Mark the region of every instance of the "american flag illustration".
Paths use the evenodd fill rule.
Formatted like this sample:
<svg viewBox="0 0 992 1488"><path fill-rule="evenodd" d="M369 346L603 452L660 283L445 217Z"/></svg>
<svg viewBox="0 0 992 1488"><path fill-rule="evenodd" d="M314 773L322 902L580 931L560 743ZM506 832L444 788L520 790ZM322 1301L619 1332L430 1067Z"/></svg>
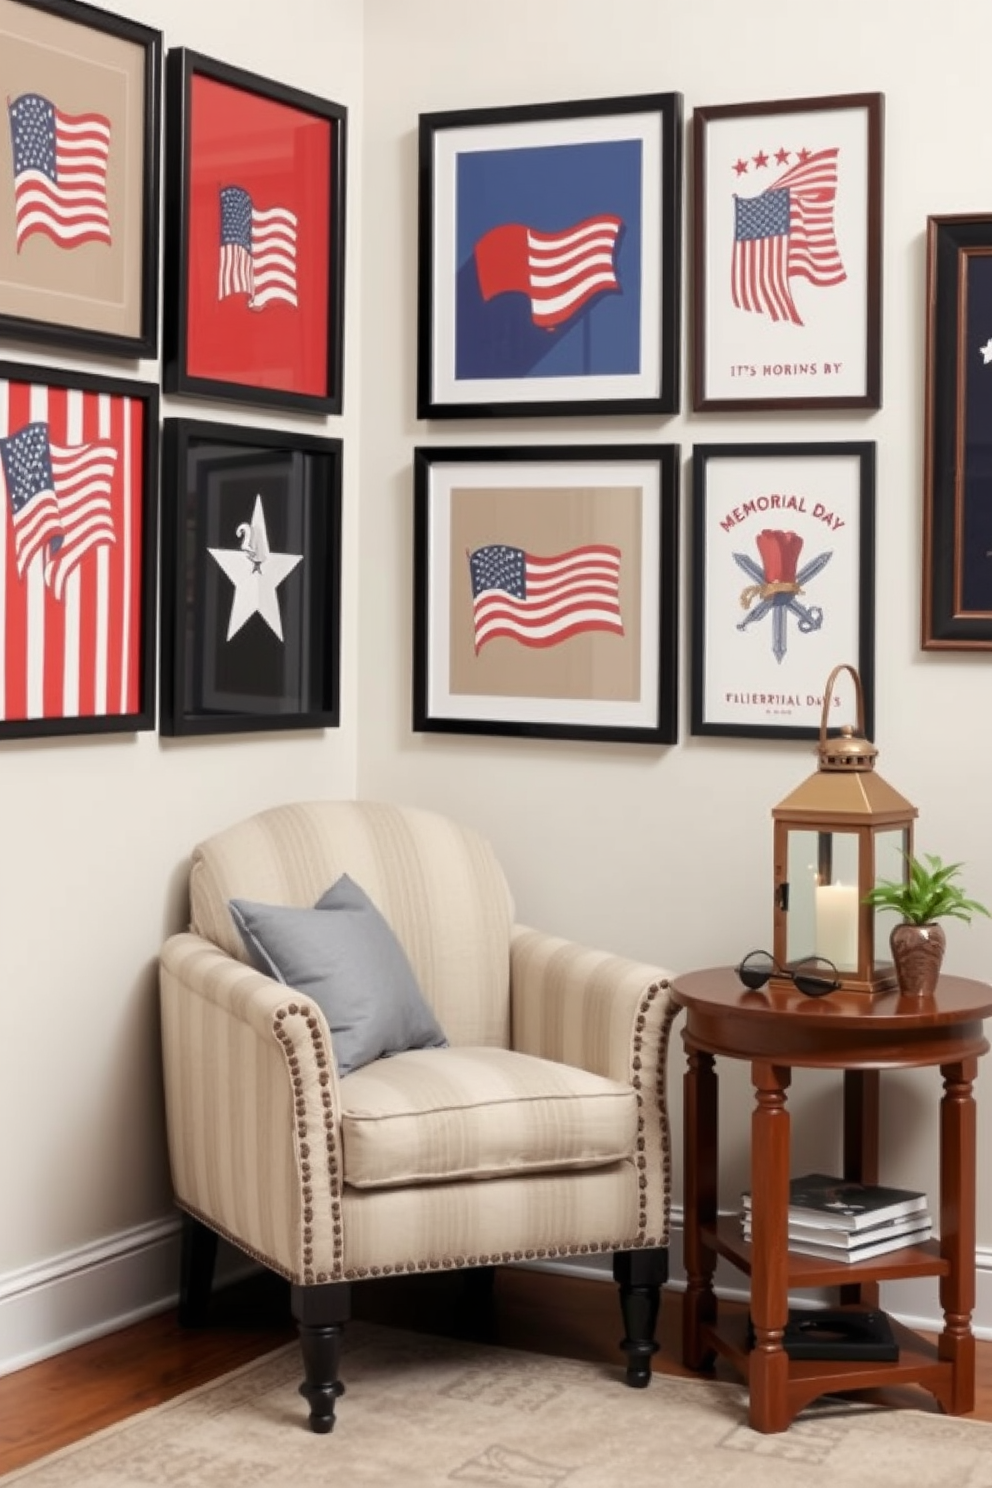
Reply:
<svg viewBox="0 0 992 1488"><path fill-rule="evenodd" d="M12 139L17 249L33 233L42 233L64 248L73 248L87 242L112 243L107 195L107 172L111 138L110 120L99 112L68 116L41 94L26 93L7 105Z"/></svg>
<svg viewBox="0 0 992 1488"><path fill-rule="evenodd" d="M6 720L123 714L139 711L142 570L143 406L141 399L0 380L0 717Z"/></svg>
<svg viewBox="0 0 992 1488"><path fill-rule="evenodd" d="M12 512L17 569L21 577L37 552L44 552L44 580L61 600L67 576L91 547L115 541L110 498L117 454L114 446L97 442L65 448L51 443L48 423L28 423L11 436L0 438L0 455Z"/></svg>
<svg viewBox="0 0 992 1488"><path fill-rule="evenodd" d="M533 323L551 330L569 319L595 295L620 289L614 260L623 220L614 215L600 215L580 222L557 234L541 233L520 223L507 223L489 230L475 245L474 255L480 288L484 301L513 290L529 296Z"/></svg>
<svg viewBox="0 0 992 1488"><path fill-rule="evenodd" d="M490 544L474 550L469 556L473 601L476 651L496 636L505 636L531 647L550 647L584 631L607 631L624 634L619 599L620 549L610 545L592 544L547 557L534 556L519 548L502 544Z"/></svg>
<svg viewBox="0 0 992 1488"><path fill-rule="evenodd" d="M237 294L247 294L249 308L260 309L272 301L281 300L295 307L298 303L296 268L297 244L297 216L286 208L277 206L262 211L255 207L251 195L241 186L227 186L220 190L221 217L218 300Z"/></svg>
<svg viewBox="0 0 992 1488"><path fill-rule="evenodd" d="M833 216L836 195L838 149L832 148L808 155L784 173L766 190L752 199L736 196L731 291L734 305L743 310L766 314L774 321L787 319L797 325L804 324L792 296L790 280L799 277L823 288L841 283L846 277L836 241Z"/></svg>

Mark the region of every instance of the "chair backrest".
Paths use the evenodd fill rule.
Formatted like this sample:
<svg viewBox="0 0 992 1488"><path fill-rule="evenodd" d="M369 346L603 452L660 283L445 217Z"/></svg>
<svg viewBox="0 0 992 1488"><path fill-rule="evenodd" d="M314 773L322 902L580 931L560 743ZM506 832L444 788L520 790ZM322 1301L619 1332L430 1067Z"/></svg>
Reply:
<svg viewBox="0 0 992 1488"><path fill-rule="evenodd" d="M227 904L235 896L265 903L311 907L343 872L360 885L381 911L403 945L421 987L452 1044L507 1046L509 1038L509 946L513 906L507 882L490 844L477 833L433 812L376 802L318 801L283 805L265 810L199 844L193 851L190 878L191 929L241 961L248 958Z"/></svg>

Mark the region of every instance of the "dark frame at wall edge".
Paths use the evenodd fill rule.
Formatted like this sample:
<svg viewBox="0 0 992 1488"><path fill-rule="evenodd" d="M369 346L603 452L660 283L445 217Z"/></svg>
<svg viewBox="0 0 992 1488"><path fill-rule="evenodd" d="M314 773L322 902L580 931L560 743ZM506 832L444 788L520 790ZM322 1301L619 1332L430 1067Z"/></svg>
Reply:
<svg viewBox="0 0 992 1488"><path fill-rule="evenodd" d="M670 745L678 742L680 600L679 585L680 486L681 467L680 448L677 444L610 445L417 447L414 451L414 567L413 604L412 727L414 732L593 741L608 743ZM487 719L461 719L431 716L429 711L430 553L430 478L432 466L468 461L481 464L593 462L619 460L657 462L660 477L659 502L658 696L656 721L652 727L541 723Z"/></svg>
<svg viewBox="0 0 992 1488"><path fill-rule="evenodd" d="M966 533L985 563L992 545L992 528L974 502L968 502L969 479L976 476L967 457L968 398L971 378L982 375L987 362L978 360L981 329L970 325L968 312L973 309L965 277L970 254L986 265L992 255L992 214L953 214L927 217L927 305L924 443L924 505L921 625L921 645L924 650L992 651L992 585L988 607L964 609L962 567L967 559Z"/></svg>
<svg viewBox="0 0 992 1488"><path fill-rule="evenodd" d="M427 113L420 116L418 132L418 330L416 416L421 419L564 415L573 416L679 412L681 397L681 320L683 184L683 95L672 92ZM434 397L435 358L433 306L435 186L433 151L435 135L442 129L606 117L637 112L658 112L663 120L660 242L662 259L659 300L659 389L655 396L553 398L542 401L446 402ZM652 271L652 266L641 264L642 276Z"/></svg>
<svg viewBox="0 0 992 1488"><path fill-rule="evenodd" d="M130 42L144 50L144 136L141 153L142 169L140 307L140 329L136 335L117 334L0 312L0 336L80 353L126 357L154 357L158 353L159 221L163 37L161 31L114 12L76 0L15 0L16 4L53 15L65 21L89 27Z"/></svg>
<svg viewBox="0 0 992 1488"><path fill-rule="evenodd" d="M342 492L343 440L291 430L173 417L162 420L162 464L163 500L159 662L160 682L159 733L167 737L241 734L336 727L340 721L340 651ZM185 464L191 443L198 440L256 448L260 454L290 451L327 462L327 503L322 515L323 558L331 565L333 582L319 586L325 655L319 705L298 713L205 712L185 709L186 663L183 642L197 596L190 596L188 514Z"/></svg>
<svg viewBox="0 0 992 1488"><path fill-rule="evenodd" d="M0 361L0 380L138 400L144 404L142 461L142 489L136 504L140 510L142 526L139 570L141 589L138 607L140 638L137 649L138 679L138 710L127 713L0 720L0 742L35 737L118 734L152 730L155 726L155 682L157 577L158 568L160 399L159 385L129 378L63 370L39 365ZM6 633L6 614L0 614L0 627Z"/></svg>
<svg viewBox="0 0 992 1488"><path fill-rule="evenodd" d="M345 280L345 221L347 185L347 110L344 106L230 65L187 48L169 48L165 69L166 124L165 135L165 253L163 295L163 388L164 392L323 415L341 414L343 405ZM328 329L325 394L319 395L190 375L187 371L187 292L189 261L189 214L188 199L191 141L190 95L194 73L329 121L332 132L332 157L328 259Z"/></svg>

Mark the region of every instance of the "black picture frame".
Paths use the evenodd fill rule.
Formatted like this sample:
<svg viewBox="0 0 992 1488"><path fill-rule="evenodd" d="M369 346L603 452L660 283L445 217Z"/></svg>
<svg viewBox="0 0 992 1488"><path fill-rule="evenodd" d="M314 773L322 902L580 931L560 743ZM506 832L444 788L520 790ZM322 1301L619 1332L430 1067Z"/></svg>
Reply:
<svg viewBox="0 0 992 1488"><path fill-rule="evenodd" d="M76 0L7 0L5 22L0 22L0 95L7 103L6 143L0 154L0 196L14 205L0 225L0 337L81 353L133 358L158 355L158 311L162 32L126 17ZM65 155L65 140L88 140L89 152L81 180ZM79 191L85 192L86 218L79 211ZM23 121L22 142L15 150L19 117Z"/></svg>
<svg viewBox="0 0 992 1488"><path fill-rule="evenodd" d="M682 94L666 93L423 114L419 121L419 212L417 417L422 419L677 412L680 404L682 164ZM535 253L552 259L533 268Z"/></svg>
<svg viewBox="0 0 992 1488"><path fill-rule="evenodd" d="M924 650L992 651L992 527L990 502L992 471L988 450L987 392L992 382L992 214L928 216L927 223L927 319L924 441L924 498L921 644Z"/></svg>
<svg viewBox="0 0 992 1488"><path fill-rule="evenodd" d="M163 424L163 506L159 732L171 736L335 727L339 722L342 441L302 433L168 417Z"/></svg>
<svg viewBox="0 0 992 1488"><path fill-rule="evenodd" d="M414 567L413 728L417 731L650 744L675 744L678 734L679 509L679 451L676 445L612 445L420 447L414 451L415 520Z"/></svg>
<svg viewBox="0 0 992 1488"><path fill-rule="evenodd" d="M879 92L696 107L693 113L693 409L702 412L805 409L875 409L881 406L881 361L884 97Z"/></svg>
<svg viewBox="0 0 992 1488"><path fill-rule="evenodd" d="M347 109L343 106L184 48L170 49L166 62L166 131L163 385L166 392L324 415L341 413L343 402Z"/></svg>
<svg viewBox="0 0 992 1488"><path fill-rule="evenodd" d="M835 665L855 666L862 683L867 736L874 732L874 590L876 447L871 441L833 442L694 445L692 455L691 731L694 735L813 740L819 737L826 682ZM832 690L838 726L859 716L853 681L846 671Z"/></svg>
<svg viewBox="0 0 992 1488"><path fill-rule="evenodd" d="M0 740L84 734L128 733L154 729L159 446L159 389L148 382L0 361L0 630L5 660L0 679Z"/></svg>

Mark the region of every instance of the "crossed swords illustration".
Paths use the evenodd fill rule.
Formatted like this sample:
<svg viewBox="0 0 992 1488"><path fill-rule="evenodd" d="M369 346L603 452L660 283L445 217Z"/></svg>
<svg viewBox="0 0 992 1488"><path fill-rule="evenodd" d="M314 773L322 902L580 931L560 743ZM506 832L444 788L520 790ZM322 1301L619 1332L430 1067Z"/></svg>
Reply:
<svg viewBox="0 0 992 1488"><path fill-rule="evenodd" d="M802 604L794 593L777 593L762 599L736 628L741 632L754 622L761 620L771 611L772 617L772 649L777 661L781 662L786 655L788 615L797 617L799 633L807 634L819 630L823 622L823 608ZM832 553L828 551L820 554L796 572L796 582L800 588L820 573L831 559ZM735 552L732 556L737 564L754 582L763 587L767 584L763 566L744 553Z"/></svg>

